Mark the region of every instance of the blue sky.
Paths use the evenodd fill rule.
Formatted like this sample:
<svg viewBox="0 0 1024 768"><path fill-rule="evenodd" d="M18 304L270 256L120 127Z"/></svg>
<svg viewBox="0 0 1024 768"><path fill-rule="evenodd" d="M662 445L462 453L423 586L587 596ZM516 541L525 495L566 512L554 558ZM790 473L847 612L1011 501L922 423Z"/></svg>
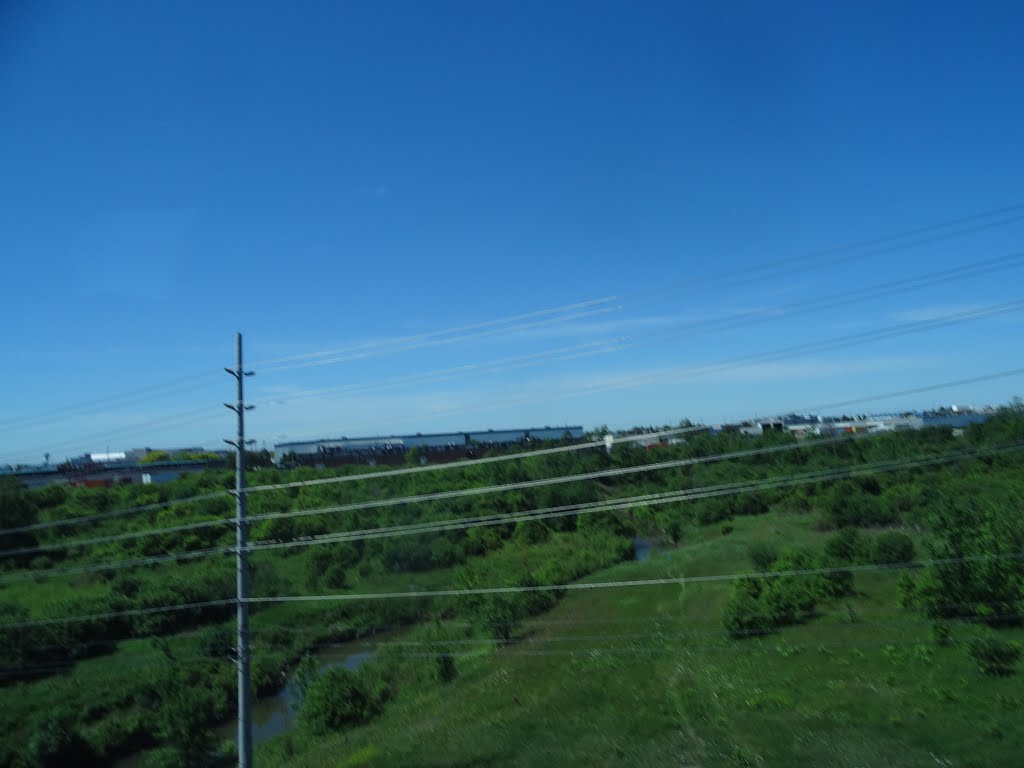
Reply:
<svg viewBox="0 0 1024 768"><path fill-rule="evenodd" d="M880 342L690 375L686 369L1021 298L1022 268L1010 268L861 302L780 317L773 310L1024 250L1024 207L910 238L768 270L766 264L1024 203L1024 58L1018 54L1024 11L1018 3L903 3L307 2L224 2L0 4L0 251L3 255L0 463L128 447L215 443L231 431L231 381L219 369L232 361L235 330L242 330L255 369L250 435L263 442L328 435L575 423L587 426L731 419L1019 367L1021 314L1013 313ZM1018 377L861 407L865 410L1007 400L1024 389ZM400 339L598 300L575 309L413 341ZM749 311L763 313L725 331L691 324ZM264 361L355 346L357 351L272 365Z"/></svg>

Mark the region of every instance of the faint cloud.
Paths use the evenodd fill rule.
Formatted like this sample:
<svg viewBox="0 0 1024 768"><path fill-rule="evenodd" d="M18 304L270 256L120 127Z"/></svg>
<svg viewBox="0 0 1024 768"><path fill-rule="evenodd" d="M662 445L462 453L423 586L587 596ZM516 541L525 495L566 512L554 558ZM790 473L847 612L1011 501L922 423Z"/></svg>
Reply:
<svg viewBox="0 0 1024 768"><path fill-rule="evenodd" d="M987 308L991 305L975 304L947 304L943 305L935 305L897 311L889 314L889 318L898 322L921 322L940 319L953 315L962 313L977 312Z"/></svg>

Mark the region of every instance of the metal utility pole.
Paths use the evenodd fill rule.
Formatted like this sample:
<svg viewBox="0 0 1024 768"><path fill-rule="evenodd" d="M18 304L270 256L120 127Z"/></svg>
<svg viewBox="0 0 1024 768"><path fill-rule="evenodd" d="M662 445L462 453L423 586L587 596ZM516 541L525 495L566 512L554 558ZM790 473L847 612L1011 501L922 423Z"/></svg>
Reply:
<svg viewBox="0 0 1024 768"><path fill-rule="evenodd" d="M224 440L236 448L236 548L237 662L238 742L239 768L252 768L251 692L248 605L247 533L245 484L246 444L244 426L244 413L255 407L244 405L244 379L254 373L243 369L242 334L236 333L237 365L235 369L225 368L226 372L237 379L237 404L225 403L225 406L236 413L238 421L236 441Z"/></svg>

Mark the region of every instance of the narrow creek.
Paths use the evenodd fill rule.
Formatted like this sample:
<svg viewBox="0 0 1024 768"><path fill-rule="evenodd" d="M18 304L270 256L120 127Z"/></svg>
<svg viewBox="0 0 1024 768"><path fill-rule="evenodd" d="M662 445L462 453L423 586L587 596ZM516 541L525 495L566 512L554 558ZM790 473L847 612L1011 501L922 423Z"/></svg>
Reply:
<svg viewBox="0 0 1024 768"><path fill-rule="evenodd" d="M669 547L649 538L637 537L634 540L634 561L644 561L661 552L666 551Z"/></svg>
<svg viewBox="0 0 1024 768"><path fill-rule="evenodd" d="M288 677L285 686L272 696L256 702L252 708L253 734L253 745L257 746L287 731L295 725L300 704L294 671ZM333 667L342 667L353 670L370 660L374 654L368 648L368 641L364 639L342 644L314 654L321 672ZM638 537L634 539L634 560L639 561L646 560L668 548L664 545L650 538ZM218 725L213 730L216 741L229 740L237 745L237 718ZM139 753L116 762L113 768L145 768L145 753ZM383 635L374 636L373 642L377 643L384 639Z"/></svg>
<svg viewBox="0 0 1024 768"><path fill-rule="evenodd" d="M288 676L286 684L274 695L255 702L252 707L252 726L254 747L289 730L296 723L300 701L293 670ZM314 653L320 672L339 666L353 671L371 659L374 653L368 649L369 644L380 642L384 635L377 635L371 640L365 639L337 645L325 651ZM212 730L216 741L230 741L237 745L238 741L237 735L238 725L237 718L215 726ZM145 753L138 753L114 762L114 768L146 768Z"/></svg>

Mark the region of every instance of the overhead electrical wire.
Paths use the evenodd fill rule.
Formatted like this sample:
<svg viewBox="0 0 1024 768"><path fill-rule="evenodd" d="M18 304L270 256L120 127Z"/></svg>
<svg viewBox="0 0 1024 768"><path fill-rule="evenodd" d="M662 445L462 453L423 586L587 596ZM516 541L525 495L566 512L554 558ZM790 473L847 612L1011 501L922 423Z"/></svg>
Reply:
<svg viewBox="0 0 1024 768"><path fill-rule="evenodd" d="M569 399L643 387L652 384L684 381L695 377L764 364L803 355L836 350L919 332L925 332L964 322L1007 314L1024 308L1019 300L978 310L969 310L940 317L881 328L850 335L740 358L681 369L666 370L638 376L628 377L575 389L550 392L534 395L502 397L500 400L431 410L427 415L433 417L458 413L505 410L513 406ZM379 419L372 423L379 424Z"/></svg>
<svg viewBox="0 0 1024 768"><path fill-rule="evenodd" d="M547 508L522 512L499 513L468 518L416 523L400 526L316 535L303 539L287 541L268 540L252 542L248 547L251 552L306 546L324 543L337 543L370 539L444 532L496 525L502 525L612 511L621 511L638 506L651 506L808 484L915 468L964 459L984 457L1021 450L1024 446L1024 442L991 451L968 451L943 456L896 462L882 462L785 477L746 481L715 486L678 490L625 498Z"/></svg>
<svg viewBox="0 0 1024 768"><path fill-rule="evenodd" d="M514 627L527 633L506 639L486 636L410 640L376 639L385 629L408 631L424 623L419 622L383 627L365 626L371 632L355 638L340 640L319 640L309 643L307 650L370 648L376 649L446 645L467 646L492 644L525 645L582 640L588 641L655 638L682 639L690 637L726 637L767 635L764 630L722 630L720 621L693 621L687 618L660 613L645 617L554 620L533 616L517 621ZM925 615L916 616L904 610L869 615L844 626L846 631L883 628L897 630L931 626L932 620ZM615 632L600 634L550 636L530 634L531 630L596 625L626 625L651 628L643 632ZM32 651L106 648L132 638L121 635L104 636L90 640L32 645ZM251 636L287 633L310 632L309 626L279 625L254 626ZM835 623L821 620L830 617L846 615L837 609L834 613L820 615L815 623L800 626L800 633L837 629ZM986 623L1015 623L1024 618L1024 614L1016 613L992 614L984 616ZM176 641L198 637L203 630L195 629L163 636L163 640ZM65 668L77 662L88 660L92 656L79 656L52 660L52 667ZM438 626L471 628L479 626L479 622L446 619ZM255 651L279 647L279 643L251 639L249 646ZM978 618L977 612L943 616L946 621L972 620ZM752 613L749 617L771 619L771 613ZM207 655L193 657L218 660L224 657Z"/></svg>
<svg viewBox="0 0 1024 768"><path fill-rule="evenodd" d="M507 586L363 593L338 593L314 595L288 595L245 598L245 602L251 605L303 602L358 602L375 600L422 599L476 595L513 594L554 591L566 592L728 582L742 580L765 580L783 577L826 575L841 572L893 571L980 562L1024 559L1024 552L1014 552L982 554L951 558L934 558L881 565L877 564L850 564L839 566L774 571L659 577L606 581L582 581L552 584ZM139 609L130 609L94 614L66 617L52 617L0 624L0 631L51 625L83 622L237 604L237 599L222 599Z"/></svg>
<svg viewBox="0 0 1024 768"><path fill-rule="evenodd" d="M850 304L886 295L968 278L998 270L1021 266L1024 254L1014 253L899 280L885 282L861 289L834 294L814 302L797 302L777 307L740 312L689 323L679 328L638 341L621 337L610 341L611 348L602 351L614 351L657 343L660 338L678 338L703 327L705 332L739 327L750 322L763 322ZM470 372L490 373L531 366L524 361L530 355L482 364L470 364L450 369L374 382L332 388L340 393L374 391L382 386L394 386L406 383L440 381ZM201 415L209 410L205 407L179 412L138 424L99 433L55 446L61 450L78 445L85 441L146 432L148 427L156 425L180 426L205 420ZM267 399L261 406L327 394L324 390ZM55 449L52 445L24 451L36 453ZM537 357L567 352L562 349L539 353ZM587 355L569 353L557 359L571 359ZM563 308L555 308L530 314L550 314ZM590 305L606 301L602 299L570 306ZM437 331L423 336L437 336L448 331ZM494 325L502 321L489 321L478 326ZM492 365L494 370L480 370Z"/></svg>
<svg viewBox="0 0 1024 768"><path fill-rule="evenodd" d="M910 229L892 234L845 244L806 254L771 261L744 269L746 273L760 273L788 265L820 261L824 258L848 252L874 248L887 244L892 246L877 253L884 253L1010 224L1024 220L1024 203L1009 205ZM650 297L649 291L607 297L551 310L545 310L506 318L507 323L552 313L558 309L565 311L595 304L634 298L638 296ZM256 362L256 366L357 352L366 345L355 344L331 350L327 350ZM734 270L704 277L688 278L685 285L727 282L732 285L737 278ZM954 227L1001 216L1005 217L963 229L901 244L895 242ZM388 343L394 344L417 341L439 335L444 332L430 332L392 340ZM491 321L448 330L452 333L473 330L495 324L502 321ZM749 280L763 280L764 276L753 274ZM835 262L830 260L823 262L820 266Z"/></svg>
<svg viewBox="0 0 1024 768"><path fill-rule="evenodd" d="M1016 223L1024 220L1024 204L1016 204L1003 208L916 228L899 233L833 247L805 254L781 258L754 265L746 265L740 270L729 270L710 275L689 278L661 291L665 295L674 295L679 288L691 289L696 286L732 287L798 273L805 270L838 264L860 258L883 255ZM945 233L938 231L1003 214L1010 214L1001 219L983 222ZM624 301L632 300L639 292L620 293L619 298ZM933 233L925 237L917 236Z"/></svg>
<svg viewBox="0 0 1024 768"><path fill-rule="evenodd" d="M774 653L790 651L798 652L834 649L856 649L939 647L947 644L930 638L902 639L889 637L872 642L860 641L781 642L776 633L764 632L759 638L766 641L775 640L774 644L751 645L748 641L735 642L673 643L676 638L654 635L650 637L621 638L633 644L628 646L588 645L565 648L521 649L522 642L506 642L490 649L487 657L491 662L507 657L571 657L581 659L606 656L627 656L660 655L672 653ZM203 662L235 663L234 658L204 654L195 654L179 657L123 660L124 675L133 675L132 669L173 666L177 663L197 664ZM71 671L75 664L90 659L80 659L73 662L0 669L0 678L30 677L33 673L48 674ZM484 656L478 649L466 651L388 651L388 658L480 658ZM660 639L664 641L657 645L637 645L645 640L655 641ZM349 654L336 654L340 661ZM329 658L329 653L323 653L323 658Z"/></svg>
<svg viewBox="0 0 1024 768"><path fill-rule="evenodd" d="M1024 446L1023 442L988 449L966 450L915 459L870 463L806 473L670 491L517 512L433 521L326 534L289 541L264 540L251 543L246 551L253 552L410 535L444 532L493 525L510 524L600 512L619 511L637 506L650 506L814 483L825 482L868 474L878 474L969 459L981 458L1021 450ZM0 585L33 579L110 571L194 559L237 552L235 547L223 546L106 563L91 564L13 574L0 578ZM831 441L817 441L818 446Z"/></svg>
<svg viewBox="0 0 1024 768"><path fill-rule="evenodd" d="M966 310L927 320L914 321L815 342L788 347L782 349L679 370L672 370L652 375L628 378L612 384L595 385L566 393L561 397L572 397L623 388L630 388L654 381L669 379L678 380L747 365L774 361L801 354L817 351L829 351L885 338L889 338L946 327L960 323L1024 310L1024 299L981 308ZM250 487L246 492L254 493L288 487L302 487L297 483L283 483ZM310 484L326 484L349 481L346 476L306 481ZM456 466L460 462L439 467Z"/></svg>
<svg viewBox="0 0 1024 768"><path fill-rule="evenodd" d="M345 385L267 399L264 404L292 402L296 400L347 395L410 383L431 383L448 380L467 373L481 374L501 372L535 366L533 359L558 354L568 356L555 358L560 360L639 348L660 342L662 337L675 338L692 335L691 331L703 329L705 333L724 330L812 313L953 281L965 280L983 274L1024 266L1024 252L1006 255L899 280L885 282L864 288L840 292L809 302L795 302L777 307L743 311L686 323L669 331L639 339L624 336L530 355L526 355L483 363L474 363L427 373L394 377L382 381Z"/></svg>
<svg viewBox="0 0 1024 768"><path fill-rule="evenodd" d="M305 516L340 513L491 494L545 486L643 473L764 454L808 449L816 446L869 438L870 432L862 435L842 436L754 449L748 449L709 456L692 457L625 467L610 467L595 471L486 486L481 486L335 505L327 507L258 514L246 516L248 523L277 519L288 519ZM225 517L220 519L200 521L171 526L27 547L0 550L0 557L13 557L72 548L139 539L157 535L197 530L223 525L235 525L235 517Z"/></svg>
<svg viewBox="0 0 1024 768"><path fill-rule="evenodd" d="M0 428L11 429L19 425L49 419L55 414L60 414L64 417L78 411L93 409L97 406L129 400L133 402L146 402L153 394L168 390L178 390L180 385L221 375L220 368L176 378L166 382L145 386L124 392L48 409L38 413L9 418L0 422ZM425 338L460 332L479 327L487 327L520 320L582 309L614 301L616 297L606 297L588 301L584 301L548 308L510 317L497 319L471 325L438 330L419 335ZM371 349L389 346L419 337L401 337L396 339L387 339L356 345L359 349ZM285 362L303 357L303 355L257 362L258 366L279 362Z"/></svg>
<svg viewBox="0 0 1024 768"><path fill-rule="evenodd" d="M575 313L552 318L485 330L453 337L432 339L398 347L395 351L399 352L412 351L449 345L478 339L547 327L572 320L582 320L619 311L624 307L615 305ZM285 364L260 368L260 373L275 373L303 368L318 367L367 358L374 355L372 351Z"/></svg>
<svg viewBox="0 0 1024 768"><path fill-rule="evenodd" d="M1024 217L1020 215L984 223L974 227L903 244L894 242L919 235L1007 214L1017 214L1024 208L1024 204L1015 204L908 230L899 233L842 245L807 255L787 258L748 268L748 272L762 272L784 265L819 260L825 256L877 246L887 243L894 243L886 252L998 226L1014 223ZM273 364L327 356L342 352L370 349L476 329L598 305L616 300L613 296L525 313L509 317L409 336L354 345L338 349L290 356L262 361L258 364ZM220 374L213 371L179 378L169 382L144 387L119 394L63 406L43 412L9 419L2 425L7 430L24 424L51 419L54 413L67 414L111 402L123 401L136 396L135 402L142 402L154 393L162 390L180 388L181 384ZM721 282L723 278L736 281L735 273L724 273L720 275L688 280L688 285L704 282ZM136 398L141 394L148 395L143 401ZM755 275L747 279L765 279Z"/></svg>
<svg viewBox="0 0 1024 768"><path fill-rule="evenodd" d="M590 308L595 306L609 304L617 300L616 295L599 298L525 313L507 317L423 333L371 342L359 343L339 348L256 361L250 365L257 367L299 361L320 357L329 357L384 346L392 346L426 340L440 336L477 330L503 324L513 323L545 316Z"/></svg>
<svg viewBox="0 0 1024 768"><path fill-rule="evenodd" d="M349 593L254 597L247 598L246 602L252 605L279 603L336 601L342 602L449 597L462 597L472 595L514 594L552 591L569 592L610 589L724 582L743 580L762 580L795 576L825 575L848 571L853 573L883 570L896 570L1006 560L1018 560L1024 558L1024 551L948 558L937 558L882 565L862 564L778 571L649 578L608 581L583 581L553 584L426 590L410 590L401 592Z"/></svg>
<svg viewBox="0 0 1024 768"><path fill-rule="evenodd" d="M509 461L555 453L600 448L604 444L597 441L566 446L449 463L333 477L298 482L258 485L245 489L248 494L278 489L341 483L399 475L460 469L474 464ZM216 492L76 517L7 528L0 531L0 535L35 531L58 527L91 523L106 519L158 510L178 504L211 499L231 495L230 490ZM1020 375L1024 369L1012 369L973 377L874 396L870 399L885 399L908 393L913 394L983 381ZM612 438L615 444L706 429L703 425L664 431L652 434ZM913 332L914 322L883 330L888 332L896 328L905 333ZM957 322L974 319L974 312L958 313ZM575 392L570 395L588 394L594 391L591 386ZM848 336L831 340L843 344L852 338ZM934 321L918 321L926 324L930 330ZM864 334L853 334L859 343ZM721 365L734 365L735 359ZM782 353L775 352L764 354L777 355ZM754 356L763 360L763 354ZM868 401L861 397L860 402Z"/></svg>

